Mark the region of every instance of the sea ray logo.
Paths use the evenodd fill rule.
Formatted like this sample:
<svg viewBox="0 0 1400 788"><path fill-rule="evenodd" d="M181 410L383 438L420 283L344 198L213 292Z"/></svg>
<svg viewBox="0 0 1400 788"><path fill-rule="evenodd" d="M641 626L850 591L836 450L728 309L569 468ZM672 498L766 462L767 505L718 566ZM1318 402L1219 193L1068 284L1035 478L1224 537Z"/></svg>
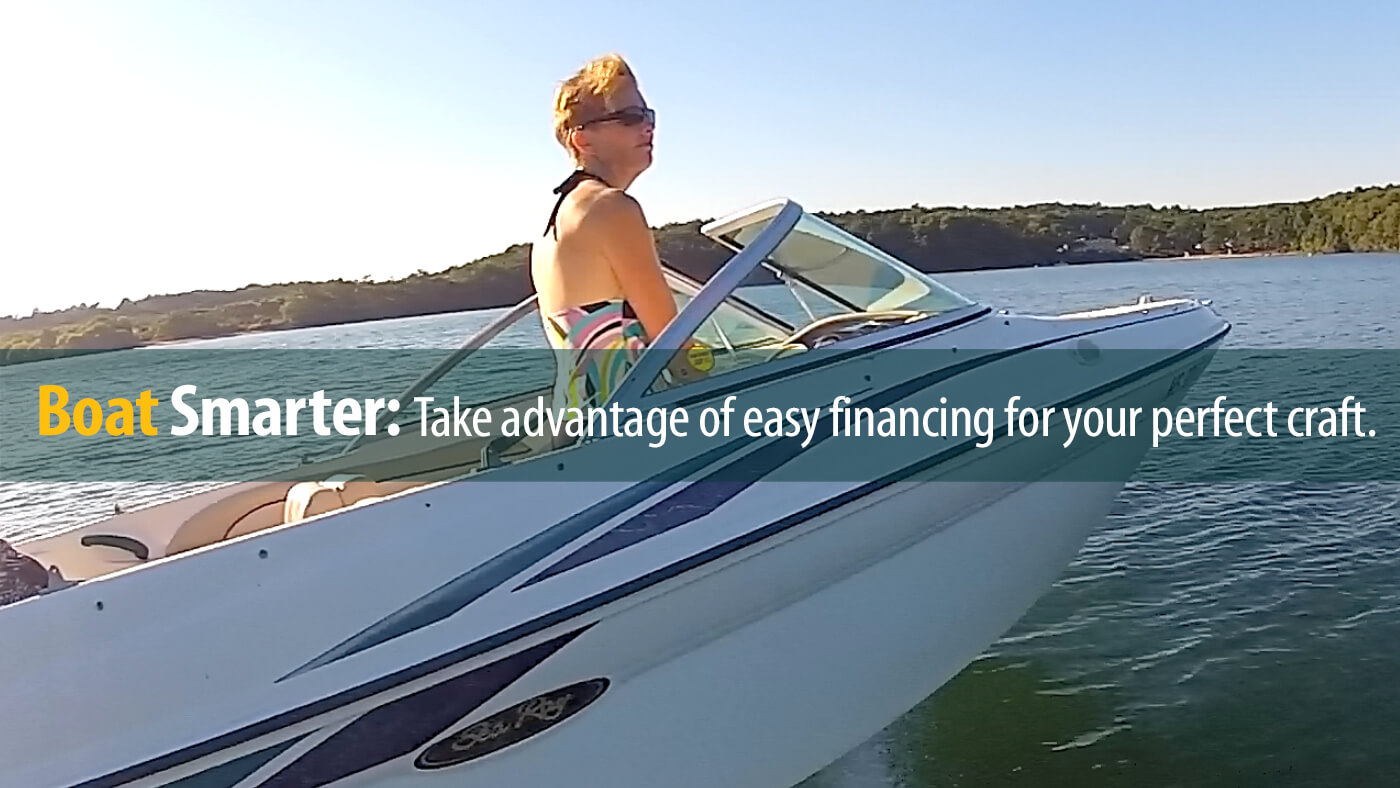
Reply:
<svg viewBox="0 0 1400 788"><path fill-rule="evenodd" d="M610 682L605 678L597 678L564 687L526 700L456 732L427 748L414 762L417 769L428 770L448 767L476 759L526 740L566 720L597 700L608 689Z"/></svg>

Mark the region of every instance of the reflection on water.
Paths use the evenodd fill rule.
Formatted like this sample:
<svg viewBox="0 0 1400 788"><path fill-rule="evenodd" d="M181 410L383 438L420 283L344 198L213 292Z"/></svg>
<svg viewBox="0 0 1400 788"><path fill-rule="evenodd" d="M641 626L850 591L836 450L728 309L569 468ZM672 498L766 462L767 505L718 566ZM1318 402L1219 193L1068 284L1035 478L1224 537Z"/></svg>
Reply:
<svg viewBox="0 0 1400 788"><path fill-rule="evenodd" d="M1166 755L1167 742L1136 730L1115 710L1120 706L1111 686L1072 686L1054 681L1033 660L991 655L978 659L941 690L871 742L802 784L802 788L842 788L878 785L918 788L937 786L983 786L1112 785L1141 784L1142 775L1149 774L1163 786L1176 783L1171 771L1179 763ZM876 750L884 756L877 770L865 761Z"/></svg>
<svg viewBox="0 0 1400 788"><path fill-rule="evenodd" d="M1146 702L1132 682L1145 663L1135 656L1127 658L1123 682L1062 678L1036 658L993 653L980 658L940 690L878 736L804 783L801 788L937 788L945 786L1235 786L1391 784L1377 779L1400 770L1394 735L1400 728L1394 649L1400 645L1393 594L1388 621L1359 639L1336 635L1305 649L1264 649L1204 658L1227 665L1206 688L1191 686L1202 667L1178 675L1179 697Z"/></svg>
<svg viewBox="0 0 1400 788"><path fill-rule="evenodd" d="M1099 786L1229 786L1377 784L1378 777L1400 772L1400 750L1393 745L1400 726L1400 561L1400 484L1140 485L1126 489L1104 529L1093 536L1060 583L984 656L887 730L804 784L804 788L1054 785Z"/></svg>
<svg viewBox="0 0 1400 788"><path fill-rule="evenodd" d="M1104 785L1141 784L1141 775L1150 774L1167 784L1174 759L1166 757L1166 742L1135 729L1117 710L1122 706L1110 685L1074 685L1056 681L1030 660L995 656L979 659L941 692L917 708L890 732L897 781L904 786L1032 786L1094 783Z"/></svg>

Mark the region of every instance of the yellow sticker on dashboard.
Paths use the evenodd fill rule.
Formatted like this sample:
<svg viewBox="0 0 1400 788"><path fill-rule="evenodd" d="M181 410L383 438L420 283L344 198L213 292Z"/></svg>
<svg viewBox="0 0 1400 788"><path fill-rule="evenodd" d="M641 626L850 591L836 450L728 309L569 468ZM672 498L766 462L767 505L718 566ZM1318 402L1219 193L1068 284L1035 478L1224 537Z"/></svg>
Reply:
<svg viewBox="0 0 1400 788"><path fill-rule="evenodd" d="M692 367L703 372L708 372L714 367L714 356L709 347L697 345L689 348L687 352L687 357L688 361Z"/></svg>

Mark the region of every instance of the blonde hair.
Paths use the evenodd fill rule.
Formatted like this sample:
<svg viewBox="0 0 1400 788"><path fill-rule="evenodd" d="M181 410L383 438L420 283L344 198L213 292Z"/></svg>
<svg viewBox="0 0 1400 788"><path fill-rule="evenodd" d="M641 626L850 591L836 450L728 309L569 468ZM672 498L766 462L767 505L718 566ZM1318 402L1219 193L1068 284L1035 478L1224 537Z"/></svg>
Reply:
<svg viewBox="0 0 1400 788"><path fill-rule="evenodd" d="M589 61L574 74L560 84L555 94L554 109L554 128L556 138L577 164L581 155L570 142L570 130L591 119L606 114L606 99L629 81L635 85L635 77L630 67L619 54L611 53Z"/></svg>

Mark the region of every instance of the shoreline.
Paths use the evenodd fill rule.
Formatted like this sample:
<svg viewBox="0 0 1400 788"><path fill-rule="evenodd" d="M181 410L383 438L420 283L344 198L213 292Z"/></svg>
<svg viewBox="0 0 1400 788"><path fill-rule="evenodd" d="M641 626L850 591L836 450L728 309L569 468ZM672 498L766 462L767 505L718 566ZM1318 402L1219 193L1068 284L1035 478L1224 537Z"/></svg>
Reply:
<svg viewBox="0 0 1400 788"><path fill-rule="evenodd" d="M115 347L97 348L63 348L43 347L11 348L0 346L0 366L35 362L56 358L139 349L178 346L190 342L277 333L307 329L330 328L366 323L488 311L509 308L512 304L427 311L412 314L362 318L308 325L286 326L268 326L173 339L142 341ZM929 273L936 279L942 275L965 274L989 271L1005 271L1107 265L1136 262L1157 263L1172 263L1201 261L1254 260L1267 258L1381 254L1397 254L1389 252L1350 252L1319 255L1302 252L1242 252L1244 253L1145 257L1089 261L1063 264L973 268ZM6 336L0 333L0 342Z"/></svg>
<svg viewBox="0 0 1400 788"><path fill-rule="evenodd" d="M1400 253L1396 208L1400 206L1400 183L1341 191L1304 201L1202 209L1132 205L1044 203L993 208L911 206L904 208L813 213L934 278L968 271L1081 265L1149 260L1182 261L1346 253L1356 247ZM196 290L124 299L115 308L85 303L59 310L0 318L0 352L61 348L103 350L149 346L158 342L221 338L245 333L335 325L509 306L530 295L529 244L516 243L502 251L436 272L421 271L401 278L377 281L368 277L252 284L231 290ZM729 256L697 236L700 218L651 228L659 256L675 269L701 282L709 278ZM1193 253L1218 243L1226 249L1212 254ZM1230 247L1265 251L1229 251Z"/></svg>
<svg viewBox="0 0 1400 788"><path fill-rule="evenodd" d="M1270 257L1302 257L1313 256L1312 254L1303 252L1242 252L1236 253L1190 254L1152 259L1170 260L1174 261L1248 259ZM1336 254L1347 254L1345 253L1332 253Z"/></svg>

